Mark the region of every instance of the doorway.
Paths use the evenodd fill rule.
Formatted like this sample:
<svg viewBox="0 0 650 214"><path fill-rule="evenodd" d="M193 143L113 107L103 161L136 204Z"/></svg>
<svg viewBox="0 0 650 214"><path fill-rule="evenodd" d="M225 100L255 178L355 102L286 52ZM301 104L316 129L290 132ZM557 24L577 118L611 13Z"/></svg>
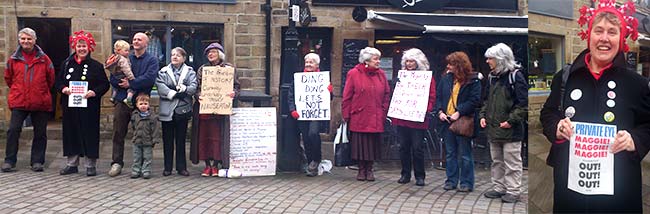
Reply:
<svg viewBox="0 0 650 214"><path fill-rule="evenodd" d="M71 28L70 19L42 18L18 18L18 31L23 28L28 27L34 30L37 36L36 44L48 55L52 62L55 69L55 75L61 70L61 65L66 58L70 55L70 51L68 43L68 39L70 35ZM53 87L51 90L54 110L52 114L51 120L58 121L62 120L62 112L60 102L56 102L61 98L59 94Z"/></svg>

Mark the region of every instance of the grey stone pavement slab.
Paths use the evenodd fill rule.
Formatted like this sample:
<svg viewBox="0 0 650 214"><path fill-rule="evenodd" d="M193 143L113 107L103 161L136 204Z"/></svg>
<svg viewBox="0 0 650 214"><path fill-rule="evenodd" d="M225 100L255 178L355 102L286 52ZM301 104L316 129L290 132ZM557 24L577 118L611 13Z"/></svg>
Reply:
<svg viewBox="0 0 650 214"><path fill-rule="evenodd" d="M98 175L94 177L85 177L85 170L82 166L78 174L62 176L57 173L64 163L60 141L52 140L48 142L45 172L36 173L28 169L30 143L22 140L19 153L17 171L9 173L0 173L0 213L528 213L528 171L524 171L521 201L514 204L504 204L499 199L494 200L483 197L483 193L492 188L489 171L477 166L475 190L470 193L443 190L445 172L431 168L427 170L426 186L422 187L415 186L413 181L409 184L400 185L396 182L399 177L399 168L395 162L390 161L378 163L376 172L377 182L361 182L355 180L356 171L336 166L330 174L311 178L299 173L279 173L275 176L263 177L250 177L234 179L207 177L199 177L203 165L189 165L190 177L175 175L162 177L162 146L157 145L154 150L153 176L150 180L138 179L130 179L128 174L131 163L131 146L127 143L125 151L125 161L127 168L118 177L110 177L106 174L110 167L111 141L101 142L100 159L98 163ZM0 154L4 154L5 140L0 143Z"/></svg>

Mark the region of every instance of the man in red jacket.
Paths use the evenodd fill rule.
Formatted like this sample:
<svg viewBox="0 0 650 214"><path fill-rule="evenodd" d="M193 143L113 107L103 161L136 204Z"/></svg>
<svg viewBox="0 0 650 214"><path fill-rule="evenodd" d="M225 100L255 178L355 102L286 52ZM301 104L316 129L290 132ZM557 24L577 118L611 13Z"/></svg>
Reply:
<svg viewBox="0 0 650 214"><path fill-rule="evenodd" d="M35 31L30 28L23 28L18 32L19 44L18 49L14 52L8 60L4 73L4 78L9 89L8 104L11 114L10 124L7 133L6 154L4 162L1 167L1 172L9 172L14 171L17 160L18 144L23 122L27 116L31 115L32 122L34 126L34 135L32 144L30 165L32 170L36 172L42 172L44 164L47 138L46 133L47 121L52 110L52 102L50 90L53 86L55 79L55 74L53 65L50 59L42 50L39 46L35 44L37 39Z"/></svg>

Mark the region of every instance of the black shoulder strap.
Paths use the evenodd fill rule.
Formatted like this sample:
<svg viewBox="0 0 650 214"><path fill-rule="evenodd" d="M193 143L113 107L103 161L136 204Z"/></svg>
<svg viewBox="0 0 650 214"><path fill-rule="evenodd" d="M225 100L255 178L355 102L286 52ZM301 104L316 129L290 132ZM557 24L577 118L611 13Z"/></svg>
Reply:
<svg viewBox="0 0 650 214"><path fill-rule="evenodd" d="M558 107L559 110L562 111L564 98L565 90L566 83L568 79L571 72L571 64L567 64L565 65L564 65L561 71L562 73L560 97L560 104Z"/></svg>

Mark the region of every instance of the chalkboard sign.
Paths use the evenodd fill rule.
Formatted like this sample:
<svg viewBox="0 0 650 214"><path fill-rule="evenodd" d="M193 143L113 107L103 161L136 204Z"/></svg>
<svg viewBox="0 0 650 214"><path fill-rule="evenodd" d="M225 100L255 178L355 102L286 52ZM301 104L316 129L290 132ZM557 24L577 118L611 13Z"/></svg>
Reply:
<svg viewBox="0 0 650 214"><path fill-rule="evenodd" d="M637 67L637 53L635 52L629 52L625 55L627 55L626 59L627 65L629 71L635 71L636 73Z"/></svg>
<svg viewBox="0 0 650 214"><path fill-rule="evenodd" d="M368 40L344 39L343 43L342 66L342 72L341 91L345 87L347 72L351 69L358 64L359 53L363 48L368 47Z"/></svg>

